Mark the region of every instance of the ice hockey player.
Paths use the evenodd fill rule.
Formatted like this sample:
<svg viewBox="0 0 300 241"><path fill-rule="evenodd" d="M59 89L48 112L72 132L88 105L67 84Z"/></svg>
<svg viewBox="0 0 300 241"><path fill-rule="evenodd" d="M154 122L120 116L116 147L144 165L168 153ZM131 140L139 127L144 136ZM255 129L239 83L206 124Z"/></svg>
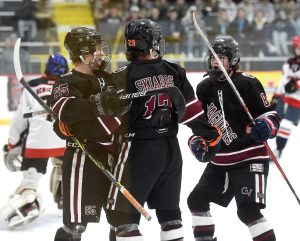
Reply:
<svg viewBox="0 0 300 241"><path fill-rule="evenodd" d="M41 115L26 119L22 118L24 113L43 110L39 103L35 100L27 90L24 90L18 107L12 121L9 132L8 144L4 146L5 152L4 161L7 168L11 171L21 170L23 174L23 178L19 186L14 193L10 196L7 204L1 208L1 217L5 220L9 227L19 227L31 222L38 218L43 209L43 203L41 195L37 190L40 178L46 173L48 160L51 156L53 167L50 183L51 191L58 208L62 208L61 178L61 171L62 159L65 149L65 143L53 133L52 120L48 115ZM35 91L38 96L48 103L51 93L53 85L59 76L68 72L68 64L66 59L61 54L57 53L49 56L44 75L28 82L29 86Z"/></svg>
<svg viewBox="0 0 300 241"><path fill-rule="evenodd" d="M85 230L89 222L99 222L101 210L106 200L109 187L111 182L93 162L71 137L74 136L83 143L86 150L98 161L99 161L109 170L109 165L118 151L116 141L113 133L120 125L119 115L128 110L128 106L120 106L113 97L118 97L110 89L110 75L104 70L110 59L110 52L108 46L103 40L102 35L93 29L85 27L78 27L69 31L65 37L64 41L64 45L69 54L74 67L71 72L61 77L55 84L52 93L52 109L58 115L58 120L54 124L55 132L62 138L66 139L66 144L67 148L65 153L63 167L63 224L65 225L57 230L54 241L81 241L81 235ZM108 95L105 94L110 91Z"/></svg>
<svg viewBox="0 0 300 241"><path fill-rule="evenodd" d="M214 240L215 224L210 212L210 203L212 202L224 207L228 206L234 196L236 201L238 218L248 227L253 241L276 241L275 234L269 223L259 211L266 206L266 187L270 158L263 142L276 136L279 125L279 115L271 109L264 90L258 79L252 76L239 71L240 51L238 43L231 38L218 38L213 42L212 47L220 59L249 110L255 119L251 124L249 118L240 103L229 83L225 77L212 53L209 51L206 65L208 73L197 87L196 93L199 99L203 104L205 113L211 124L215 125L222 131L221 147L211 162L208 163L198 183L188 197L188 205L192 215L193 229L195 240ZM196 157L203 152L194 138L190 138L189 145Z"/></svg>
<svg viewBox="0 0 300 241"><path fill-rule="evenodd" d="M122 124L118 131L121 135L121 151L113 173L116 178L129 190L142 205L147 202L149 208L155 210L161 229L161 240L183 240L183 232L181 212L179 205L182 171L182 158L177 138L178 126L178 117L175 106L168 94L159 93L151 96L143 97L134 100L129 111L122 117ZM125 28L126 54L129 64L119 69L113 73L113 79L120 89L124 89L129 93L166 87L177 86L183 94L186 104L186 111L182 123L190 127L196 136L200 135L212 145L217 145L220 136L217 129L209 124L203 114L201 103L196 100L193 89L188 80L184 69L178 65L162 59L164 48L164 43L159 25L148 19L133 19L128 22ZM115 232L117 241L142 241L143 237L139 230L140 215L132 206L115 188L111 185L107 207L109 213L108 219Z"/></svg>
<svg viewBox="0 0 300 241"><path fill-rule="evenodd" d="M294 50L294 57L290 58L282 67L282 76L278 87L272 99L271 104L275 107L276 105L276 110L282 119L281 123L276 139L276 150L275 148L274 153L279 159L281 155L293 130L295 129L299 122L300 116L300 36L295 36L292 41Z"/></svg>

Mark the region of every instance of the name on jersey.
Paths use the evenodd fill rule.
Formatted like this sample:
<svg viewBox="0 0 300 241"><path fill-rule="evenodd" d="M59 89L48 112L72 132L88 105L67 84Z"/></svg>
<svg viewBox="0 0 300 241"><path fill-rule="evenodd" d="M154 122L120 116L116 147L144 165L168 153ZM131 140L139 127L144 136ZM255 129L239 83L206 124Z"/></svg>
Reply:
<svg viewBox="0 0 300 241"><path fill-rule="evenodd" d="M221 130L222 134L222 139L226 145L230 145L230 144L233 140L237 138L236 132L235 134L232 129L229 125L229 124L225 119L225 124L224 122L224 118L222 114L222 111L217 109L217 107L213 104L215 103L210 103L212 104L208 105L207 112L207 116L209 120L210 123L214 125Z"/></svg>
<svg viewBox="0 0 300 241"><path fill-rule="evenodd" d="M161 88L174 86L174 80L173 75L160 75L156 76L152 76L143 78L135 81L135 87L140 91L152 90L153 89Z"/></svg>

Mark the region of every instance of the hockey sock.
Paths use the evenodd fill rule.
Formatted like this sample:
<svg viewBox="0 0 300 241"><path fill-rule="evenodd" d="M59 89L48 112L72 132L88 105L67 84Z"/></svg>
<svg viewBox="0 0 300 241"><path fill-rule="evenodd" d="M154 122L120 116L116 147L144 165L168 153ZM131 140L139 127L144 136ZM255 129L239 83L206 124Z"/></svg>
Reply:
<svg viewBox="0 0 300 241"><path fill-rule="evenodd" d="M116 241L144 241L143 237L140 232L138 228L138 224L124 224L126 225L119 226L115 228L116 236Z"/></svg>
<svg viewBox="0 0 300 241"><path fill-rule="evenodd" d="M205 212L192 212L192 220L193 230L194 236L196 241L205 241L214 240L213 238L215 229L215 225L211 215L209 211Z"/></svg>
<svg viewBox="0 0 300 241"><path fill-rule="evenodd" d="M276 241L276 238L274 232L269 223L264 217L261 218L247 225L249 229L251 235L253 239L253 241Z"/></svg>
<svg viewBox="0 0 300 241"><path fill-rule="evenodd" d="M161 241L183 241L183 229L181 220L170 220L172 221L168 221L161 224Z"/></svg>

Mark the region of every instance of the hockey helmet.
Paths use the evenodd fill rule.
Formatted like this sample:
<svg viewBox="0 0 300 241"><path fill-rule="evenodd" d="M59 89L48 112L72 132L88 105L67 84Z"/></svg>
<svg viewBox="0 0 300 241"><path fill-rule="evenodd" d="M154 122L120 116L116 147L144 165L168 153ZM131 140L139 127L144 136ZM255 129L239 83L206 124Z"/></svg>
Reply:
<svg viewBox="0 0 300 241"><path fill-rule="evenodd" d="M68 72L69 71L68 66L67 59L66 61L65 57L58 53L49 56L45 71L45 74L51 76L59 76Z"/></svg>
<svg viewBox="0 0 300 241"><path fill-rule="evenodd" d="M227 38L221 37L222 38L218 38L212 43L212 47L216 53L217 54L224 55L228 57L229 61L229 68L232 69L236 69L238 64L239 63L241 54L238 43L231 37ZM209 50L207 61L207 66L208 70L212 69L211 63L211 59L214 55Z"/></svg>
<svg viewBox="0 0 300 241"><path fill-rule="evenodd" d="M294 37L292 43L293 41L293 47L296 48L300 46L300 36L296 36Z"/></svg>
<svg viewBox="0 0 300 241"><path fill-rule="evenodd" d="M146 51L150 49L154 49L159 55L163 55L164 49L164 40L162 39L161 30L157 23L149 19L131 19L127 24L125 30L125 36L126 46L128 50L133 50Z"/></svg>
<svg viewBox="0 0 300 241"><path fill-rule="evenodd" d="M111 57L110 53L110 49L108 45L104 42L102 37L100 33L95 30L91 28L83 27L77 27L68 32L66 36L64 41L64 45L70 55L71 61L82 61L82 56L89 54L94 54L99 47L102 53L101 61L103 62L102 67L105 68L109 62Z"/></svg>

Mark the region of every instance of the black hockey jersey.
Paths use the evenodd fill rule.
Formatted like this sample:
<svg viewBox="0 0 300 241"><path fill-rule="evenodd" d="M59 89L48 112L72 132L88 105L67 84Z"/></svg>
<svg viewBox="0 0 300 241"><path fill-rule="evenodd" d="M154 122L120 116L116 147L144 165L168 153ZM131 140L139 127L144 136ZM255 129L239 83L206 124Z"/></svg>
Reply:
<svg viewBox="0 0 300 241"><path fill-rule="evenodd" d="M119 69L113 73L113 78L115 85L119 88L126 89L127 93L132 93L142 91L174 86L178 87L185 99L186 105L186 112L182 122L192 128L194 134L200 135L209 140L215 139L218 135L216 129L209 124L203 112L201 103L195 97L194 91L188 80L184 69L178 65L161 59L157 59L144 62L133 62L124 67ZM139 139L149 139L158 138L164 136L175 136L178 131L178 118L175 109L169 96L158 92L158 94L151 96L142 97L134 100L129 111L122 119L122 124L118 131L128 137ZM159 129L158 126L161 116L157 119L156 115L161 109L168 107L171 111L171 117L168 123L163 123L163 128Z"/></svg>
<svg viewBox="0 0 300 241"><path fill-rule="evenodd" d="M248 116L242 107L238 99L228 81L218 81L207 76L197 87L197 91L196 91L198 98L202 102L205 113L210 123L215 125L222 131L221 148L214 158L212 162L218 165L231 165L250 160L268 160L269 158L266 148L262 143L256 143L246 132L247 127L251 124ZM278 130L279 124L279 117L277 113L271 109L264 90L258 79L250 75L236 71L232 77L233 82L253 117L254 118L261 116L267 117L274 125Z"/></svg>
<svg viewBox="0 0 300 241"><path fill-rule="evenodd" d="M52 109L57 115L59 120L68 125L71 129L72 133L78 138L85 141L98 142L107 145L111 142L113 138L112 134L120 125L120 121L118 117L99 116L95 103L89 100L90 96L105 90L109 85L110 79L110 75L105 72L101 73L102 77L97 77L81 73L73 69L70 73L63 75L55 84L52 93Z"/></svg>

